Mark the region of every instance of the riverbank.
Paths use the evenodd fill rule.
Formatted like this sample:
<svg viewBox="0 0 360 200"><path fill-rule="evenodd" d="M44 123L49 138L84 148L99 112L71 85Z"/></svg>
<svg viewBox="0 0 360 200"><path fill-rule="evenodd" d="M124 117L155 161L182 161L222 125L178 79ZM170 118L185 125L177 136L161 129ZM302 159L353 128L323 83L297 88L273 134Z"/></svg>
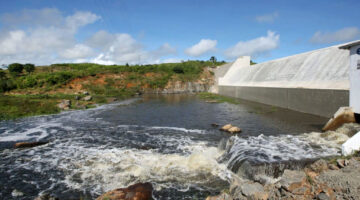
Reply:
<svg viewBox="0 0 360 200"><path fill-rule="evenodd" d="M3 112L0 115L0 120L13 119L29 116L59 113L62 110L56 105L65 100L69 100L72 102L68 109L84 109L93 107L97 104L101 104L110 102L114 100L121 100L145 93L162 93L166 94L175 93L190 93L207 91L214 81L213 74L208 68L215 64L208 61L186 61L188 62L151 65L146 65L124 66L114 65L110 66L87 63L77 64L54 64L50 66L43 66L35 67L35 71L30 73L20 73L15 75L3 70L0 79L0 108ZM91 96L90 100L83 101L84 93Z"/></svg>

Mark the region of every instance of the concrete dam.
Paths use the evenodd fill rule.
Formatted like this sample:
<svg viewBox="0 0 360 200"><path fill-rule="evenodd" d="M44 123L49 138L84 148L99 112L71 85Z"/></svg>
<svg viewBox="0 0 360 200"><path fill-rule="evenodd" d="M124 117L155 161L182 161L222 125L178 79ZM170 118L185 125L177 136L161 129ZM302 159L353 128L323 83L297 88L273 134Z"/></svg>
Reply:
<svg viewBox="0 0 360 200"><path fill-rule="evenodd" d="M217 87L213 91L223 95L228 96L280 107L302 112L326 117L330 117L342 106L349 106L349 93L350 85L349 76L350 54L348 49L340 48L343 44L329 47L286 57L254 65L250 65L250 57L246 56L240 57L235 61L219 67L215 74L217 77Z"/></svg>

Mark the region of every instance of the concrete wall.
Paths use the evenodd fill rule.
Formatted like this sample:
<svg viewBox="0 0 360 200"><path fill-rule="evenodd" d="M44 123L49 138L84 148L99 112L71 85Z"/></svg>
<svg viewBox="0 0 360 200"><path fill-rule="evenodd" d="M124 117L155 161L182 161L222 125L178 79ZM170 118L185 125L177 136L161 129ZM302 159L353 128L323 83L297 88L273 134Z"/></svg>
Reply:
<svg viewBox="0 0 360 200"><path fill-rule="evenodd" d="M353 109L355 113L360 113L360 56L357 52L359 48L360 50L360 45L356 45L351 47L350 52L350 82L351 86L350 93L350 105Z"/></svg>
<svg viewBox="0 0 360 200"><path fill-rule="evenodd" d="M330 117L337 111L340 106L349 106L349 90L323 89L294 88L286 88L264 87L235 86L234 86L219 86L219 94L223 95L257 102L265 104L272 105L297 111L312 114L326 117Z"/></svg>

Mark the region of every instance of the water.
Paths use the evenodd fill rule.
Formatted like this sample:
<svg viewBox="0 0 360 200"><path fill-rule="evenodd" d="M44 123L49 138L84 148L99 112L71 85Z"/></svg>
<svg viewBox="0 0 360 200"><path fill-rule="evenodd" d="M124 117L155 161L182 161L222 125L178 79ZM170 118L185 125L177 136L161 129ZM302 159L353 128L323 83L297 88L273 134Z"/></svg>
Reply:
<svg viewBox="0 0 360 200"><path fill-rule="evenodd" d="M327 119L263 105L245 102L239 105L206 103L193 95L169 95L167 96L147 96L118 103L101 106L94 109L66 112L56 115L32 117L14 121L0 121L0 199L12 199L11 192L16 189L21 191L26 195L17 199L32 199L42 193L50 193L62 199L93 199L106 191L140 182L152 182L155 188L154 197L158 199L204 199L207 195L214 194L223 189L228 188L229 182L244 162L254 164L280 162L308 159L338 154L340 146L335 138L324 138L317 132ZM211 126L212 123L223 124L231 123L242 128L243 133L235 137ZM12 146L18 141L51 141L46 145L25 149L13 149Z"/></svg>

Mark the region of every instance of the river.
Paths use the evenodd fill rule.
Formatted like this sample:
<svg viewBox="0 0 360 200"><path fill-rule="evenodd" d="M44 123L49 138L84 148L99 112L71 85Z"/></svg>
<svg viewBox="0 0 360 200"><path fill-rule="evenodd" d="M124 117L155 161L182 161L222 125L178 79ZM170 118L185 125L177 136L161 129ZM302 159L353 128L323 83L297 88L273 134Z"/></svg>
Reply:
<svg viewBox="0 0 360 200"><path fill-rule="evenodd" d="M15 189L25 193L20 199L33 199L40 194L50 193L61 199L93 199L106 191L140 182L151 182L155 188L153 196L157 199L205 199L206 195L214 194L229 187L229 181L238 169L240 164L246 162L251 164L284 162L295 160L303 160L339 154L339 145L335 142L331 142L320 140L318 132L327 119L246 101L236 105L225 103L207 103L194 95L150 95L142 97L100 106L93 109L65 112L54 115L32 117L11 121L0 121L0 199L13 199L11 193ZM214 123L221 125L229 123L240 127L244 131L236 136L219 131L217 127L210 126ZM50 141L47 145L24 149L12 149L13 144L21 141Z"/></svg>

